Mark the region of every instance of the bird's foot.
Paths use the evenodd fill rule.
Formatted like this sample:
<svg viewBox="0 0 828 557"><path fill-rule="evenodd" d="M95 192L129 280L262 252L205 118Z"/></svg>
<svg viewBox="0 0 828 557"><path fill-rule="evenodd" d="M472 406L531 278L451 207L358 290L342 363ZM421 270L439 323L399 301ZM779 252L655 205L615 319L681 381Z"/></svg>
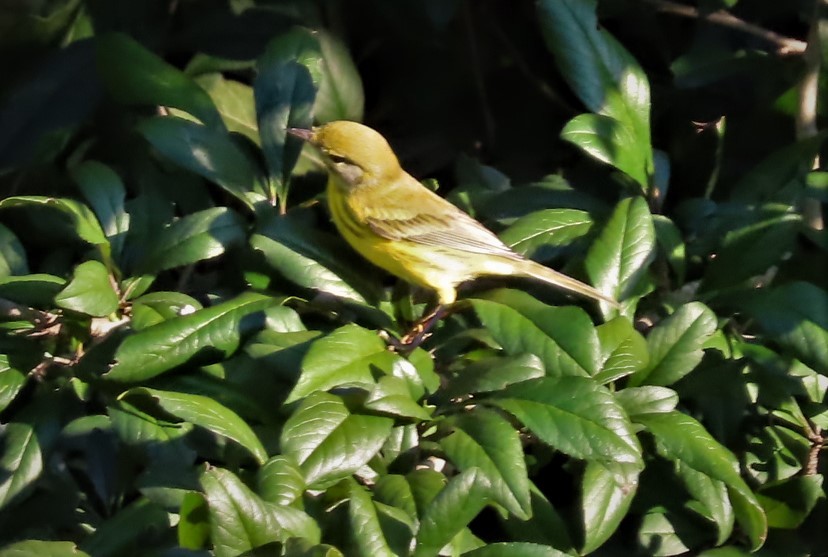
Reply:
<svg viewBox="0 0 828 557"><path fill-rule="evenodd" d="M399 339L387 334L386 341L393 350L399 353L409 353L418 347L431 335L431 331L438 321L444 317L447 313L442 306L438 306L434 311L421 319L404 335Z"/></svg>

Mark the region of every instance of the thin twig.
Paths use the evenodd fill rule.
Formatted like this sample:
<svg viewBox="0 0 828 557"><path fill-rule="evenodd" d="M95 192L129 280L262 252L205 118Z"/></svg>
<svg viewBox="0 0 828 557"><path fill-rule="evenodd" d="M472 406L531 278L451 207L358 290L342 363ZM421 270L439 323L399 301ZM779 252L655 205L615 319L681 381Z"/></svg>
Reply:
<svg viewBox="0 0 828 557"><path fill-rule="evenodd" d="M656 7L659 11L683 17L703 20L715 24L736 29L763 39L777 46L777 53L783 55L804 53L807 47L807 43L803 41L784 36L754 24L745 21L723 10L704 14L694 7L666 0L642 0Z"/></svg>
<svg viewBox="0 0 828 557"><path fill-rule="evenodd" d="M819 0L815 5L808 37L808 45L803 57L806 66L806 70L799 87L798 107L796 117L796 126L797 136L800 141L814 137L819 133L817 122L819 77L821 70L821 42L819 30L821 12L826 3L825 0ZM801 209L805 223L814 230L823 230L824 226L821 204L816 198L804 198L802 202ZM820 165L820 158L817 153L812 164L812 169L818 169Z"/></svg>

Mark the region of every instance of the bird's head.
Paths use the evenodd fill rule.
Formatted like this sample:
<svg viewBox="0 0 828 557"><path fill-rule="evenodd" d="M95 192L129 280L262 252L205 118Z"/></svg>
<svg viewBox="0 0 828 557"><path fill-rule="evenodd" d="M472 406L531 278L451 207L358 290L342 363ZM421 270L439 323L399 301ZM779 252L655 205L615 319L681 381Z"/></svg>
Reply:
<svg viewBox="0 0 828 557"><path fill-rule="evenodd" d="M336 121L309 129L288 128L288 133L310 143L321 151L325 163L331 171L341 177L345 185L351 187L394 179L402 171L396 156L383 136L367 126L352 121Z"/></svg>

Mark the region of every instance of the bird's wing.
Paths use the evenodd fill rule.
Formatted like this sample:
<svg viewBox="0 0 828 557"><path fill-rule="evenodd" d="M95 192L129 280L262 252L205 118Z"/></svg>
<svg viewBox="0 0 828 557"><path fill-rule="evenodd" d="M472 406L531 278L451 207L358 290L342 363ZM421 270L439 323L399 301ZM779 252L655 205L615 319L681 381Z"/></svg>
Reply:
<svg viewBox="0 0 828 557"><path fill-rule="evenodd" d="M380 196L373 197L374 201L369 204L361 204L362 216L373 232L382 237L394 240L403 240L436 247L444 247L466 252L500 256L517 259L521 259L494 234L454 205L422 186L408 175L406 181L384 188Z"/></svg>

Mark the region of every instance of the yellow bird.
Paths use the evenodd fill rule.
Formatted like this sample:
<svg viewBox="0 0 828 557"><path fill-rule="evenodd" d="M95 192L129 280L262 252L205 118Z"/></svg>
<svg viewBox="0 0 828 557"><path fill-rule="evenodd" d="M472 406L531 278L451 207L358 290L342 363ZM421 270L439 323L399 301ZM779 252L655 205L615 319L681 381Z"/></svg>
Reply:
<svg viewBox="0 0 828 557"><path fill-rule="evenodd" d="M527 259L511 250L494 234L466 213L425 187L402 169L394 152L381 134L363 124L347 121L334 121L309 130L290 128L288 132L318 148L328 169L327 197L333 221L340 233L353 248L369 261L408 282L436 291L439 305L436 311L422 320L416 336L407 335L402 342L422 337L427 327L439 318L441 307L455 302L459 284L481 276L515 276L530 277L578 294L617 305L616 301L591 286Z"/></svg>

